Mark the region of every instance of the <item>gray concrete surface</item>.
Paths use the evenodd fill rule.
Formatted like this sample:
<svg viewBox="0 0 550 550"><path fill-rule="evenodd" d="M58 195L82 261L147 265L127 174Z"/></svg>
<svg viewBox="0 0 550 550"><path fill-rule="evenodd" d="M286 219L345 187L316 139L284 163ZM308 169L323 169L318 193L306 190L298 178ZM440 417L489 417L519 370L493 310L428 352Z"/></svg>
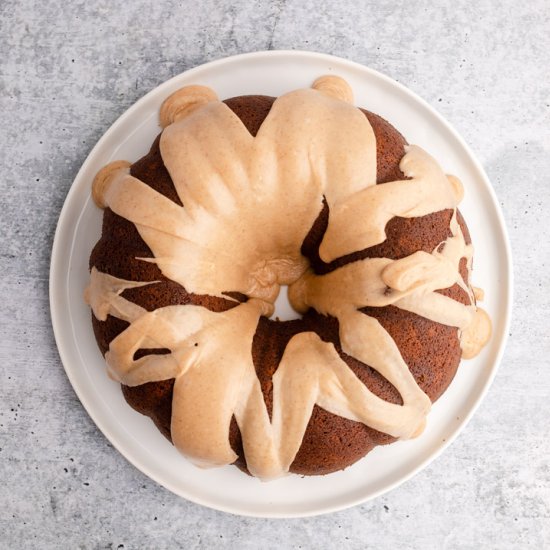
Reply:
<svg viewBox="0 0 550 550"><path fill-rule="evenodd" d="M158 2L0 0L0 296L0 548L452 548L550 548L550 398L550 296L548 220L550 159L549 4L544 0L529 2L479 0L367 2L314 0ZM501 368L486 400L461 436L438 460L409 482L378 500L333 515L299 520L245 519L206 509L176 497L140 473L115 451L88 417L69 384L58 357L49 319L48 278L50 251L58 215L76 172L99 137L127 107L164 80L205 61L243 52L267 49L304 49L336 54L377 69L405 84L437 108L462 134L487 169L505 214L515 258L515 304L511 336Z"/></svg>

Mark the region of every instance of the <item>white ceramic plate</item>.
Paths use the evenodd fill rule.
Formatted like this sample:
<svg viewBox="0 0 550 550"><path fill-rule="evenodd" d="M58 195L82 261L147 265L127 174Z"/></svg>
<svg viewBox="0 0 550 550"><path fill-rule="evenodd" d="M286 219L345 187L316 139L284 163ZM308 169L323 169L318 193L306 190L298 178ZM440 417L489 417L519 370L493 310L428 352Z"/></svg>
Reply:
<svg viewBox="0 0 550 550"><path fill-rule="evenodd" d="M392 489L426 466L454 439L472 415L494 377L505 343L511 308L511 257L503 220L492 188L483 170L461 138L431 107L400 84L363 66L331 56L300 51L273 51L241 55L213 62L190 70L164 83L141 99L117 120L96 145L79 172L68 195L59 220L52 253L50 287L52 322L61 358L68 376L79 398L93 420L113 445L135 466L164 487L189 500L220 510L249 516L290 517L313 515L339 510L371 499ZM173 91L187 84L205 84L215 89L221 98L250 93L277 95L301 87L309 87L315 78L324 74L337 74L348 80L354 90L357 104L381 115L397 127L410 141L425 148L441 163L445 171L459 176L465 187L465 199L461 205L476 248L474 284L488 290L484 306L492 318L494 332L491 342L476 359L462 365L449 389L433 407L426 430L420 438L378 448L349 469L326 476L304 478L293 475L266 484L249 477L233 467L201 471L185 460L157 430L149 419L133 411L125 402L118 385L107 377L103 361L93 336L89 309L83 302L83 291L88 280L88 260L90 252L100 234L102 212L93 205L90 195L92 179L98 170L114 158L134 161L147 152L159 129L157 122L160 103Z"/></svg>

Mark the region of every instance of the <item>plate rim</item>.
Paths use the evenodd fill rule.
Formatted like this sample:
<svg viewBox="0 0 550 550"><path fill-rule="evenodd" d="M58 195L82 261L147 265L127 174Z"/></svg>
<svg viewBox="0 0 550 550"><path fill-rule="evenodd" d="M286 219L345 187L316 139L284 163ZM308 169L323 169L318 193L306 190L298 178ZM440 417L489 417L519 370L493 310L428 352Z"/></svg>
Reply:
<svg viewBox="0 0 550 550"><path fill-rule="evenodd" d="M187 500L212 509L247 517L280 518L309 517L343 510L374 499L394 489L407 481L439 457L458 436L469 422L485 397L495 377L502 359L508 338L513 304L513 268L510 242L503 214L493 187L480 162L463 138L445 118L425 100L401 83L378 71L354 61L328 54L303 50L266 50L246 53L220 58L195 66L176 75L154 87L135 102L118 117L102 135L91 150L74 178L64 201L57 223L50 258L49 283L49 304L53 332L61 362L75 394L91 419L114 448L132 465L164 488ZM217 504L193 494L184 494L168 485L136 457L128 455L110 429L94 412L90 402L84 395L67 365L69 352L63 339L60 317L63 303L59 289L55 285L62 271L61 253L62 249L62 232L66 225L70 210L78 191L74 183L82 177L103 145L118 128L147 102L151 96L169 88L184 75L189 78L196 72L250 59L285 57L301 58L306 62L312 58L367 73L387 83L427 109L461 146L481 178L493 204L502 241L504 256L503 260L507 267L506 276L507 280L505 312L502 333L490 371L477 398L446 440L414 467L390 484L365 496L351 499L345 503L294 513L234 510L229 506Z"/></svg>

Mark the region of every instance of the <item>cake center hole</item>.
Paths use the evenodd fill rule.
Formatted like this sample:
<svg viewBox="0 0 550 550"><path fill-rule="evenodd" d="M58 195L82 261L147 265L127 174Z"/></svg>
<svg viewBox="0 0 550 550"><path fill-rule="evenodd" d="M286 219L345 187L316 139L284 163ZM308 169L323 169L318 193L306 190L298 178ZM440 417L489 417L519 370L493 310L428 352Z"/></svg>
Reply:
<svg viewBox="0 0 550 550"><path fill-rule="evenodd" d="M293 309L291 305L288 298L288 286L283 284L280 288L279 294L274 304L274 314L269 318L273 320L286 321L298 319L301 319L301 315Z"/></svg>

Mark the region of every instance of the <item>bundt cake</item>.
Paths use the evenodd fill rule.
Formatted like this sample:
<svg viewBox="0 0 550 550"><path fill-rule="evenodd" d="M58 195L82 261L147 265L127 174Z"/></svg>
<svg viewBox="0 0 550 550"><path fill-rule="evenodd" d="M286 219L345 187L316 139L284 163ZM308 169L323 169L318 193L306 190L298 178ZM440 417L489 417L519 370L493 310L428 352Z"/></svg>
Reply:
<svg viewBox="0 0 550 550"><path fill-rule="evenodd" d="M133 164L119 160L103 168L94 179L92 193L96 204L104 209L102 234L90 256L91 277L84 296L92 308L94 333L112 378L121 383L125 399L136 410L151 417L161 432L190 460L203 468L232 464L261 479L273 479L290 472L308 475L331 473L351 465L376 446L421 434L431 405L448 387L462 358L474 357L490 336L490 319L475 303L481 292L469 285L473 249L468 230L457 206L464 194L459 179L447 175L422 148L408 144L396 129L376 114L354 107L351 88L343 79L329 75L316 80L311 89L296 90L279 97L242 96L220 101L210 88L189 85L168 97L160 109L162 131L146 156ZM288 285L289 301L302 318L284 322L271 318L282 285Z"/></svg>

